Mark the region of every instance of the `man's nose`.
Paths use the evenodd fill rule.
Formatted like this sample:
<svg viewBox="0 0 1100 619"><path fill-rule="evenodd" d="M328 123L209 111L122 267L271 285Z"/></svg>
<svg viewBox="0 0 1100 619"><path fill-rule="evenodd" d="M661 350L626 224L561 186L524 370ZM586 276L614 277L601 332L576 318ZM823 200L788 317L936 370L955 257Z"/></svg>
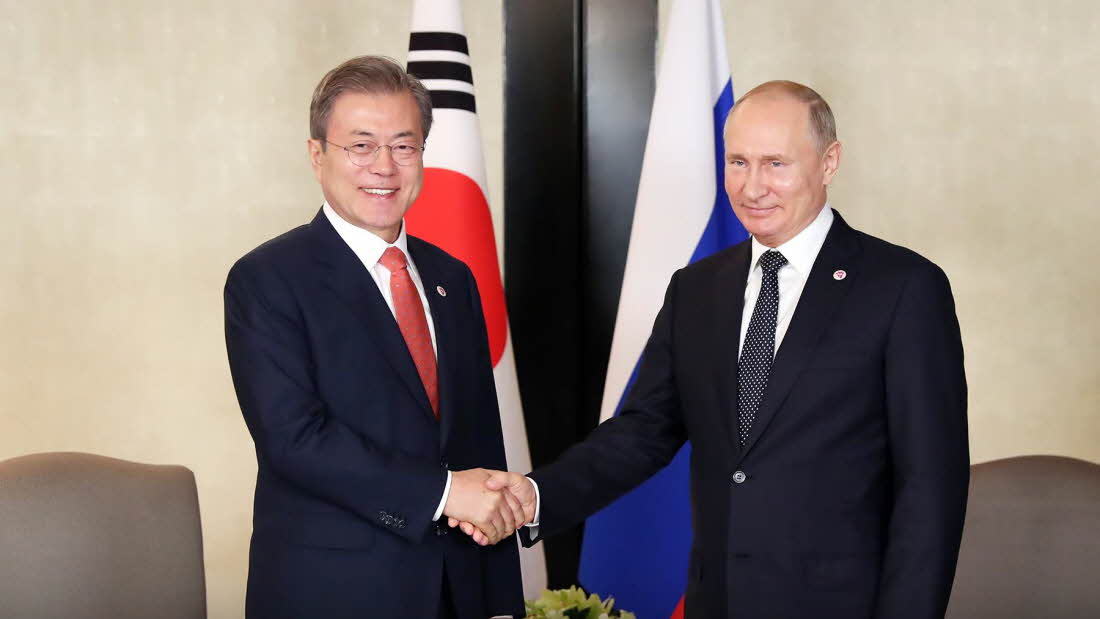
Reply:
<svg viewBox="0 0 1100 619"><path fill-rule="evenodd" d="M391 149L388 145L379 147L374 159L367 167L368 171L375 174L386 176L393 175L396 171L396 164L393 158Z"/></svg>
<svg viewBox="0 0 1100 619"><path fill-rule="evenodd" d="M767 192L766 188L758 168L751 168L746 176L743 192L746 198L754 200L764 196Z"/></svg>

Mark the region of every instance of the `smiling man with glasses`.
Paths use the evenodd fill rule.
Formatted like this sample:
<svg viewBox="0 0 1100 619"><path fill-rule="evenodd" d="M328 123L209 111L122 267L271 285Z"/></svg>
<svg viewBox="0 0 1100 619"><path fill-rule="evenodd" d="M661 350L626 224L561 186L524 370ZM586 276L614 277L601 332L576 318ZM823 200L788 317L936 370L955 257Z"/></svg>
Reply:
<svg viewBox="0 0 1100 619"><path fill-rule="evenodd" d="M226 340L237 397L256 448L258 467L246 605L247 617L404 618L522 616L523 603L516 543L490 545L512 534L525 516L511 493L486 490L487 468L505 468L505 457L484 319L475 281L466 265L432 245L406 234L403 217L419 195L424 175L422 154L432 120L430 95L422 84L389 59L364 55L331 70L317 86L310 107L309 159L325 201L313 221L261 245L236 262L225 286ZM489 537L479 544L447 527L446 517L477 524Z"/></svg>
<svg viewBox="0 0 1100 619"><path fill-rule="evenodd" d="M323 81L312 101L311 138L308 143L311 164L329 207L346 222L372 233L388 243L396 242L402 227L402 218L419 193L423 178L423 145L431 122L430 99L410 88L393 90L380 89L367 83L370 77L348 73L330 75L327 84ZM426 100L428 112L424 112Z"/></svg>

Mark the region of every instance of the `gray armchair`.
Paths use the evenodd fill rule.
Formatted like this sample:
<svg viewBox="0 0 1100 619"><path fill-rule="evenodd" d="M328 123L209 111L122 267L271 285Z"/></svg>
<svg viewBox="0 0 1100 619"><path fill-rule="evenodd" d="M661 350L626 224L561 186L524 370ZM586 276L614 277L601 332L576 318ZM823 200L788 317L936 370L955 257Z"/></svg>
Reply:
<svg viewBox="0 0 1100 619"><path fill-rule="evenodd" d="M972 466L968 507L956 577L947 614L948 619L1076 619L1100 617L1100 465L1069 458L1050 456L1024 456L983 463Z"/></svg>
<svg viewBox="0 0 1100 619"><path fill-rule="evenodd" d="M24 618L109 619L139 618L200 619L206 616L205 590L201 531L194 475L185 467L148 465L81 453L46 453L24 456L0 462L0 616Z"/></svg>

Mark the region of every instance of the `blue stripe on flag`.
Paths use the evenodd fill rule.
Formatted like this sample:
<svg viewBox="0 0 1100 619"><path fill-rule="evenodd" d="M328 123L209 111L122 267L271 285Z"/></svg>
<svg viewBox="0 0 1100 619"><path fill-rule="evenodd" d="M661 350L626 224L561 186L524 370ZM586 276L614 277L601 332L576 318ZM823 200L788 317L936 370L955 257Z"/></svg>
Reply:
<svg viewBox="0 0 1100 619"><path fill-rule="evenodd" d="M743 241L748 238L748 234L733 212L724 187L724 172L725 162L723 129L725 120L734 102L731 81L727 81L714 108L715 148L717 190L715 202L707 225L693 253L689 264Z"/></svg>
<svg viewBox="0 0 1100 619"><path fill-rule="evenodd" d="M616 607L632 611L641 619L666 618L671 614L685 591L691 536L690 497L688 480L690 445L685 445L669 466L634 490L588 519L586 525L579 572L580 583L589 591L616 598ZM717 187L710 217L689 262L693 262L746 239L748 235L734 215L723 186L724 164L723 123L733 103L732 84L727 81L714 108L714 135ZM637 363L616 409L616 415L637 376Z"/></svg>

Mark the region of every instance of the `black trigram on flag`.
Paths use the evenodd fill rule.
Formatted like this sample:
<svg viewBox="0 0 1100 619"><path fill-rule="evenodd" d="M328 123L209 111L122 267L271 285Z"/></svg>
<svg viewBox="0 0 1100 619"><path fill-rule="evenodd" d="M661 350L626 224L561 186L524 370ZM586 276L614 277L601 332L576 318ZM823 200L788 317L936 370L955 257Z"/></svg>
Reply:
<svg viewBox="0 0 1100 619"><path fill-rule="evenodd" d="M410 37L407 71L420 79L430 91L433 107L437 109L451 108L476 112L472 74L466 37L462 34L451 32L411 32Z"/></svg>

